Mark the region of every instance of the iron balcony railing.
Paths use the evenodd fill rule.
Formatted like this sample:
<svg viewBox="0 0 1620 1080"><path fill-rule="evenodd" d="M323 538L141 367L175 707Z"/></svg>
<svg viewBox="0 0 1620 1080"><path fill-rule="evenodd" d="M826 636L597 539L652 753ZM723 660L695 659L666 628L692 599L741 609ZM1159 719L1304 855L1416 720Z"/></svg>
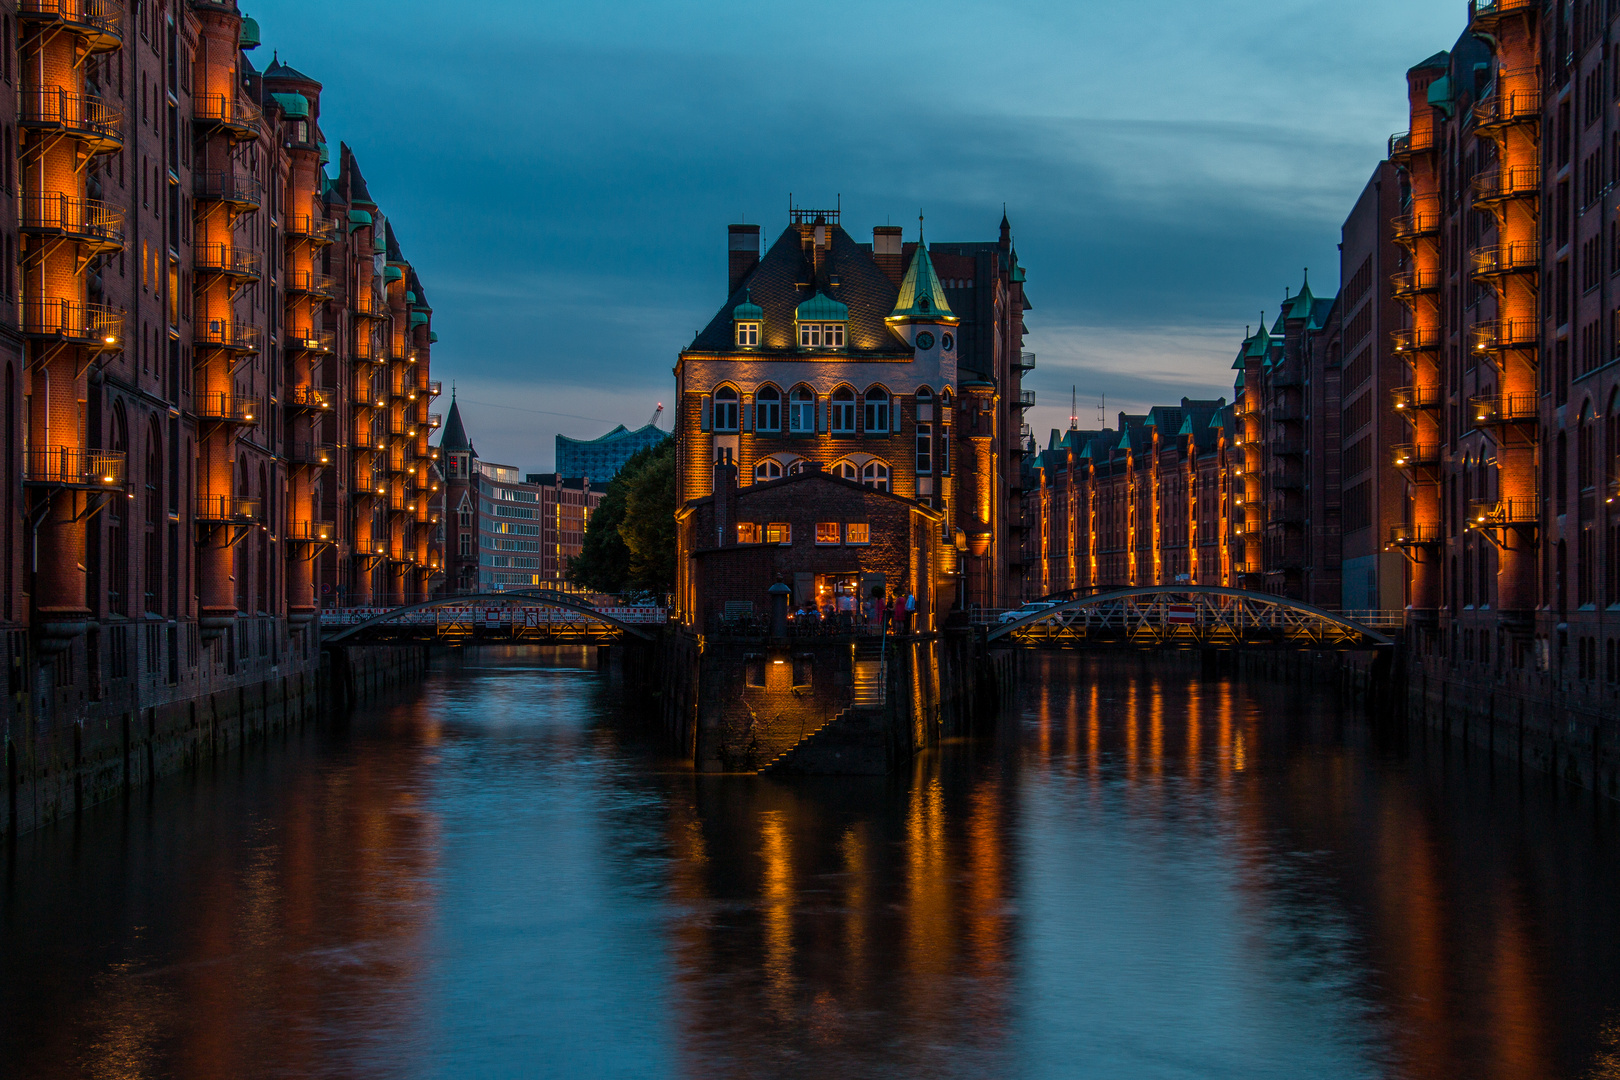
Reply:
<svg viewBox="0 0 1620 1080"><path fill-rule="evenodd" d="M194 246L194 268L201 274L219 274L243 280L256 280L262 276L260 254L255 251L223 243L207 243Z"/></svg>
<svg viewBox="0 0 1620 1080"><path fill-rule="evenodd" d="M288 460L295 465L318 467L330 466L335 460L336 450L334 445L328 443L307 441L299 441L292 444L288 453Z"/></svg>
<svg viewBox="0 0 1620 1080"><path fill-rule="evenodd" d="M1471 23L1476 29L1485 30L1494 25L1504 16L1517 13L1527 13L1536 11L1540 5L1539 0L1473 0L1471 7Z"/></svg>
<svg viewBox="0 0 1620 1080"><path fill-rule="evenodd" d="M1434 149L1434 130L1432 126L1426 130L1414 132L1410 131L1394 133L1389 137L1387 146L1389 160L1398 161L1409 157L1416 153L1425 152Z"/></svg>
<svg viewBox="0 0 1620 1080"><path fill-rule="evenodd" d="M1435 443L1404 443L1391 445L1392 462L1396 468L1435 468L1440 462L1440 446Z"/></svg>
<svg viewBox="0 0 1620 1080"><path fill-rule="evenodd" d="M330 393L312 386L303 385L290 387L284 402L290 408L318 410L329 410L332 404Z"/></svg>
<svg viewBox="0 0 1620 1080"><path fill-rule="evenodd" d="M335 242L337 235L337 223L324 217L302 214L304 215L287 215L285 219L285 231L288 238L300 240L310 240L317 243L328 244Z"/></svg>
<svg viewBox="0 0 1620 1080"><path fill-rule="evenodd" d="M28 234L58 236L85 244L99 252L122 250L124 244L124 211L120 208L98 200L74 197L63 194L25 194L21 201L21 230Z"/></svg>
<svg viewBox="0 0 1620 1080"><path fill-rule="evenodd" d="M368 293L360 293L354 297L351 309L353 313L365 318L380 319L388 317L391 313L385 301L380 300Z"/></svg>
<svg viewBox="0 0 1620 1080"><path fill-rule="evenodd" d="M1414 206L1406 212L1391 219L1394 238L1398 241L1409 241L1439 233L1442 217L1438 205L1426 205Z"/></svg>
<svg viewBox="0 0 1620 1080"><path fill-rule="evenodd" d="M21 91L19 97L19 121L26 128L55 130L78 137L100 152L115 150L123 144L123 112L118 106L95 96L61 89L42 88Z"/></svg>
<svg viewBox="0 0 1620 1080"><path fill-rule="evenodd" d="M1510 273L1527 272L1539 269L1537 245L1525 241L1506 245L1494 245L1474 249L1471 253L1472 272L1477 277L1491 277Z"/></svg>
<svg viewBox="0 0 1620 1080"><path fill-rule="evenodd" d="M193 121L202 125L223 127L233 132L252 135L259 131L263 117L262 110L258 105L238 98L233 95L213 94L193 95Z"/></svg>
<svg viewBox="0 0 1620 1080"><path fill-rule="evenodd" d="M1018 404L1021 409L1027 409L1034 406L1036 401L1036 393L1032 390L1021 390Z"/></svg>
<svg viewBox="0 0 1620 1080"><path fill-rule="evenodd" d="M196 498L195 518L198 522L222 524L253 524L261 521L260 500L256 498L225 495L199 494Z"/></svg>
<svg viewBox="0 0 1620 1080"><path fill-rule="evenodd" d="M1541 179L1541 170L1538 164L1529 164L1496 169L1476 176L1473 181L1474 202L1484 204L1515 198L1533 197L1539 194Z"/></svg>
<svg viewBox="0 0 1620 1080"><path fill-rule="evenodd" d="M1511 393L1507 394L1481 395L1469 397L1469 418L1476 427L1492 427L1512 423L1535 422L1538 416L1536 396L1532 393Z"/></svg>
<svg viewBox="0 0 1620 1080"><path fill-rule="evenodd" d="M419 426L415 419L403 416L390 416L388 426L388 431L391 436L400 437L415 437L419 431Z"/></svg>
<svg viewBox="0 0 1620 1080"><path fill-rule="evenodd" d="M246 426L257 425L262 412L258 398L234 395L228 392L207 392L194 395L194 410L199 419Z"/></svg>
<svg viewBox="0 0 1620 1080"><path fill-rule="evenodd" d="M334 352L336 337L334 330L317 330L307 327L291 327L287 330L286 345L289 350L329 354Z"/></svg>
<svg viewBox="0 0 1620 1080"><path fill-rule="evenodd" d="M1439 386L1412 386L1394 388L1391 393L1393 407L1397 412L1410 413L1418 410L1439 408L1440 402Z"/></svg>
<svg viewBox="0 0 1620 1080"><path fill-rule="evenodd" d="M1301 439L1277 438L1262 443L1274 456L1303 456L1305 451L1304 443Z"/></svg>
<svg viewBox="0 0 1620 1080"><path fill-rule="evenodd" d="M1523 122L1539 122L1542 97L1540 89L1520 89L1495 93L1476 102L1472 111L1476 126L1487 127Z"/></svg>
<svg viewBox="0 0 1620 1080"><path fill-rule="evenodd" d="M1270 385L1274 388L1288 388L1303 386L1303 376L1297 369L1289 368L1273 368L1268 379Z"/></svg>
<svg viewBox="0 0 1620 1080"><path fill-rule="evenodd" d="M1284 490L1302 489L1305 485L1305 476L1303 468L1280 468L1273 471L1271 475L1272 488Z"/></svg>
<svg viewBox="0 0 1620 1080"><path fill-rule="evenodd" d="M1394 293L1399 297L1408 297L1438 289L1439 285L1439 273L1436 267L1413 267L1397 272L1390 277Z"/></svg>
<svg viewBox="0 0 1620 1080"><path fill-rule="evenodd" d="M122 43L122 9L110 0L20 0L18 7L18 19L23 22L61 25L83 38L92 54L116 49Z"/></svg>
<svg viewBox="0 0 1620 1080"><path fill-rule="evenodd" d="M389 439L387 433L372 430L368 427L362 427L356 430L354 441L355 449L370 451L385 450Z"/></svg>
<svg viewBox="0 0 1620 1080"><path fill-rule="evenodd" d="M336 524L330 521L305 521L301 522L289 522L287 526L287 539L300 542L331 543L336 539Z"/></svg>
<svg viewBox="0 0 1620 1080"><path fill-rule="evenodd" d="M31 448L24 455L24 481L31 485L60 487L121 488L126 482L126 457L125 453L69 447Z"/></svg>
<svg viewBox="0 0 1620 1080"><path fill-rule="evenodd" d="M1019 357L1018 366L1021 371L1026 371L1034 370L1036 366L1036 353L1027 351L1021 351Z"/></svg>
<svg viewBox="0 0 1620 1080"><path fill-rule="evenodd" d="M60 300L31 299L22 302L23 330L28 336L60 339L102 349L120 348L124 338L125 313L103 305Z"/></svg>
<svg viewBox="0 0 1620 1080"><path fill-rule="evenodd" d="M219 348L242 352L258 352L262 342L262 331L259 327L220 318L198 320L194 328L194 345L204 348Z"/></svg>
<svg viewBox="0 0 1620 1080"><path fill-rule="evenodd" d="M261 182L253 176L240 174L230 170L205 170L194 173L194 194L197 199L212 202L221 202L244 208L256 208L262 205L263 191Z"/></svg>
<svg viewBox="0 0 1620 1080"><path fill-rule="evenodd" d="M332 276L316 271L299 270L286 272L284 276L285 289L290 293L311 294L331 298L337 290L337 282Z"/></svg>
<svg viewBox="0 0 1620 1080"><path fill-rule="evenodd" d="M1470 340L1473 351L1481 353L1497 350L1532 347L1537 343L1539 327L1537 320L1528 318L1490 320L1474 324L1470 329Z"/></svg>
<svg viewBox="0 0 1620 1080"><path fill-rule="evenodd" d="M1440 335L1437 327L1410 327L1390 331L1393 352L1406 354L1438 348Z"/></svg>
<svg viewBox="0 0 1620 1080"><path fill-rule="evenodd" d="M408 377L391 382L391 397L405 401L415 401L418 395L418 388L413 378Z"/></svg>
<svg viewBox="0 0 1620 1080"><path fill-rule="evenodd" d="M368 465L356 467L353 480L353 494L357 496L373 496L386 494L386 478L383 473Z"/></svg>
<svg viewBox="0 0 1620 1080"><path fill-rule="evenodd" d="M1422 524L1402 523L1390 526L1389 541L1392 545L1401 547L1438 544L1441 540L1440 527L1435 524Z"/></svg>
<svg viewBox="0 0 1620 1080"><path fill-rule="evenodd" d="M1469 529L1488 528L1509 525L1523 525L1534 524L1539 520L1540 500L1533 497L1520 497L1486 501L1472 501L1468 504L1467 521Z"/></svg>
<svg viewBox="0 0 1620 1080"><path fill-rule="evenodd" d="M428 413L427 423L429 428L436 430L442 426L442 414L438 413Z"/></svg>
<svg viewBox="0 0 1620 1080"><path fill-rule="evenodd" d="M430 397L437 397L442 395L442 381L433 380L428 382L427 387L427 392Z"/></svg>

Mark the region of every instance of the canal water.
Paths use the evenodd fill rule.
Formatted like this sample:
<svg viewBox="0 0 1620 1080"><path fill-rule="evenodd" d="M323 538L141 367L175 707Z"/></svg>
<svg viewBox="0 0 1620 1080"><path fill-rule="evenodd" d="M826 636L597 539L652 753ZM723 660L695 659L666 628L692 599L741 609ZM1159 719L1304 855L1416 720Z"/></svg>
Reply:
<svg viewBox="0 0 1620 1080"><path fill-rule="evenodd" d="M1051 654L1029 657L1021 698L993 738L947 745L897 780L699 777L661 752L582 651L475 651L432 676L419 692L303 733L16 841L0 859L0 1077L1438 1077L1620 1077L1620 883L1615 806L1446 744L1378 737L1328 689L1200 677L1175 663Z"/></svg>

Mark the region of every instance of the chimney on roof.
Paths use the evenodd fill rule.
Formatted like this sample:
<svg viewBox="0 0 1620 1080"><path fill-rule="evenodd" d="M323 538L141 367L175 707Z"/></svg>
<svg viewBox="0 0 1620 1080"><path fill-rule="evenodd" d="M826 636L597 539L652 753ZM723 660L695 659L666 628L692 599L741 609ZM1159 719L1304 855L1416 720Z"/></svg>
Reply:
<svg viewBox="0 0 1620 1080"><path fill-rule="evenodd" d="M898 289L901 282L904 270L902 231L900 226L874 226L873 233L873 257L878 266L890 279Z"/></svg>
<svg viewBox="0 0 1620 1080"><path fill-rule="evenodd" d="M760 258L760 225L734 224L729 226L728 253L728 297L736 292L748 275L758 265Z"/></svg>

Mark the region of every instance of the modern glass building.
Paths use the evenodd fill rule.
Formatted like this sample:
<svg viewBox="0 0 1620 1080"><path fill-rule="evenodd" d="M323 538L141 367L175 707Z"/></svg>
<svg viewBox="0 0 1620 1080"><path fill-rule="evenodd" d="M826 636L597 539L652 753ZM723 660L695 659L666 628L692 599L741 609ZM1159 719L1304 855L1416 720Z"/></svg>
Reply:
<svg viewBox="0 0 1620 1080"><path fill-rule="evenodd" d="M555 455L557 472L567 477L588 477L596 486L604 487L635 452L661 443L670 434L650 422L644 427L632 431L621 425L594 440L581 440L557 434Z"/></svg>

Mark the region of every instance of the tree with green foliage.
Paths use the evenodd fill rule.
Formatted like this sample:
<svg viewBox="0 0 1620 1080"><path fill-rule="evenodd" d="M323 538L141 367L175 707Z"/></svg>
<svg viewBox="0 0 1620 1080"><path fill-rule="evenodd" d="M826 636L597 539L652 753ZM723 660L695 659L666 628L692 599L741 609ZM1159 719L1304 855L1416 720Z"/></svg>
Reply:
<svg viewBox="0 0 1620 1080"><path fill-rule="evenodd" d="M666 594L674 589L676 560L675 501L675 444L673 436L632 456L608 485L602 500L588 522L581 554L570 561L568 580L593 590L613 594L639 590Z"/></svg>

